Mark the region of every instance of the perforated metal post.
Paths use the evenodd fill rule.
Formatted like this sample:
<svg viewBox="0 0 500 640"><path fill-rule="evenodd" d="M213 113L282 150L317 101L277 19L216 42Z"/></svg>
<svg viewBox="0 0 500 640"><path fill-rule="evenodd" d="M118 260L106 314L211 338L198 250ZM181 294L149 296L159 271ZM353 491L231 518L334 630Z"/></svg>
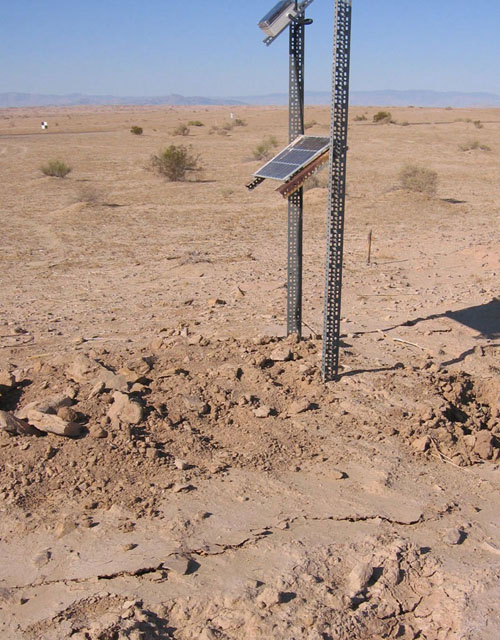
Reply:
<svg viewBox="0 0 500 640"><path fill-rule="evenodd" d="M329 188L325 289L322 369L322 375L325 383L338 377L339 359L342 271L345 200L346 165L349 91L350 43L351 19L351 0L335 0L335 15L331 123L330 173Z"/></svg>
<svg viewBox="0 0 500 640"><path fill-rule="evenodd" d="M288 198L288 278L287 301L287 334L296 333L301 338L302 326L302 238L303 216L303 189L301 188ZM290 23L290 53L289 92L289 142L293 141L298 136L304 133L304 62L305 40L305 28L304 15L300 21Z"/></svg>

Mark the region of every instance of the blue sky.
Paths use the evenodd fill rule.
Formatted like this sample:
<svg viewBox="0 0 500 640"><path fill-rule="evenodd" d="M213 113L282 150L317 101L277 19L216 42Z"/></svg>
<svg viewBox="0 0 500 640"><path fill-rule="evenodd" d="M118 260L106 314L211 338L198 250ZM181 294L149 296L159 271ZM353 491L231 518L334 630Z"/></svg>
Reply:
<svg viewBox="0 0 500 640"><path fill-rule="evenodd" d="M0 93L12 91L63 94L75 92L132 96L178 94L208 96L243 96L287 91L288 39L285 33L268 49L262 43L263 35L256 24L276 0L14 0L0 0ZM500 94L500 0L353 0L351 88L355 90L400 89L424 89L467 92L484 91ZM315 20L306 35L306 90L329 90L330 84L334 0L315 0L306 13Z"/></svg>

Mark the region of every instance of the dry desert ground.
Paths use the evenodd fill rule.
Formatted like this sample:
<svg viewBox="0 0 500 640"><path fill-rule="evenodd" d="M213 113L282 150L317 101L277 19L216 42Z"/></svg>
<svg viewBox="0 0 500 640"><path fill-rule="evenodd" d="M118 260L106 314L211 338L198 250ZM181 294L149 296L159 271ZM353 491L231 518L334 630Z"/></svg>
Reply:
<svg viewBox="0 0 500 640"><path fill-rule="evenodd" d="M320 374L327 193L324 172L304 195L304 339L285 338L287 205L269 180L250 193L245 186L259 165L252 152L265 137L275 136L280 147L287 143L287 112L284 108L91 107L0 110L0 637L6 640L129 640L173 638L179 640L497 640L500 636L500 300L500 110L391 108L393 123L373 124L378 107L350 109L340 380L324 386ZM171 144L190 145L204 169L186 182L169 182L147 168L152 154ZM435 195L401 189L399 174L408 163L434 170L439 178ZM307 134L329 135L329 108L309 107L306 114ZM61 159L73 168L64 179L44 175L39 168L51 159ZM198 120L186 137L172 134L179 124ZM367 232L373 235L371 263L367 264ZM243 126L229 127L231 109ZM143 135L131 135L132 125L144 127Z"/></svg>

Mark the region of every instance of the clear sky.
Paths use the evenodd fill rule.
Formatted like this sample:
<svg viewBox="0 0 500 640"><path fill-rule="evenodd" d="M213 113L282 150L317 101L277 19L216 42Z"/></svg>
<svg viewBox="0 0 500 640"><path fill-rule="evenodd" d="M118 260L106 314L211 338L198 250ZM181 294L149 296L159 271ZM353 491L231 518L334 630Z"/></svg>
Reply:
<svg viewBox="0 0 500 640"><path fill-rule="evenodd" d="M189 96L244 96L286 91L288 86L288 53L286 32L268 49L262 43L263 35L256 24L277 0L7 0L0 0L0 92L20 92L54 94L80 93L138 96L177 93ZM483 91L500 94L500 0L353 0L351 89L356 90L396 89L425 89L468 92ZM315 23L306 29L306 90L330 90L334 0L315 0L306 13Z"/></svg>

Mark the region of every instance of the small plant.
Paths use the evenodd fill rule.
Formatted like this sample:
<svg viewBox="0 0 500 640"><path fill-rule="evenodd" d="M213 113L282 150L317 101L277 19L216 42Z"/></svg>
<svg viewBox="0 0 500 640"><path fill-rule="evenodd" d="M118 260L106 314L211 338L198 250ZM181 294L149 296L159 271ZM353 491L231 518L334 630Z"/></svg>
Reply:
<svg viewBox="0 0 500 640"><path fill-rule="evenodd" d="M190 120L187 124L187 126L191 126L200 127L204 126L204 125L201 121L197 120Z"/></svg>
<svg viewBox="0 0 500 640"><path fill-rule="evenodd" d="M460 150L463 151L478 150L487 151L491 151L491 149L488 145L482 144L477 140L471 140L466 143L459 145Z"/></svg>
<svg viewBox="0 0 500 640"><path fill-rule="evenodd" d="M143 128L135 125L131 127L130 132L135 135L142 135L143 131Z"/></svg>
<svg viewBox="0 0 500 640"><path fill-rule="evenodd" d="M264 160L268 159L271 155L272 150L278 146L278 141L273 135L264 139L261 143L257 145L253 152L253 156L255 160Z"/></svg>
<svg viewBox="0 0 500 640"><path fill-rule="evenodd" d="M473 124L478 129L482 129L484 125L482 124L480 120L475 120Z"/></svg>
<svg viewBox="0 0 500 640"><path fill-rule="evenodd" d="M405 120L406 121L401 121L400 126L409 126L410 123L409 122Z"/></svg>
<svg viewBox="0 0 500 640"><path fill-rule="evenodd" d="M444 108L446 109L444 110L452 110L454 109L450 106L448 106Z"/></svg>
<svg viewBox="0 0 500 640"><path fill-rule="evenodd" d="M220 127L228 132L232 130L234 126L235 125L231 122L226 122Z"/></svg>
<svg viewBox="0 0 500 640"><path fill-rule="evenodd" d="M190 131L189 127L184 123L180 123L174 130L172 135L188 136L190 132Z"/></svg>
<svg viewBox="0 0 500 640"><path fill-rule="evenodd" d="M401 171L399 175L400 181L402 188L410 191L422 193L431 196L435 195L437 190L438 177L436 172L427 168L414 165L406 165Z"/></svg>
<svg viewBox="0 0 500 640"><path fill-rule="evenodd" d="M236 118L233 123L235 127L242 127L247 126L247 122L243 119L239 118Z"/></svg>
<svg viewBox="0 0 500 640"><path fill-rule="evenodd" d="M194 172L202 170L199 164L199 156L193 155L190 148L180 145L170 145L170 146L151 157L151 166L156 172L165 177L170 181L184 181L188 172Z"/></svg>
<svg viewBox="0 0 500 640"><path fill-rule="evenodd" d="M392 115L390 112L386 111L380 111L373 115L373 122L376 123L381 124L390 123L392 120Z"/></svg>
<svg viewBox="0 0 500 640"><path fill-rule="evenodd" d="M356 115L354 118L354 121L366 121L367 119L366 115L364 114L360 115Z"/></svg>
<svg viewBox="0 0 500 640"><path fill-rule="evenodd" d="M71 172L72 168L62 161L58 160L51 160L45 165L40 168L45 175L54 177L63 178Z"/></svg>
<svg viewBox="0 0 500 640"><path fill-rule="evenodd" d="M319 188L327 188L329 181L329 176L328 172L324 172L320 174L319 173L312 176L305 182L303 188L305 193L306 192L312 189Z"/></svg>
<svg viewBox="0 0 500 640"><path fill-rule="evenodd" d="M318 124L316 120L312 120L307 122L304 124L304 129L306 130L311 128Z"/></svg>

